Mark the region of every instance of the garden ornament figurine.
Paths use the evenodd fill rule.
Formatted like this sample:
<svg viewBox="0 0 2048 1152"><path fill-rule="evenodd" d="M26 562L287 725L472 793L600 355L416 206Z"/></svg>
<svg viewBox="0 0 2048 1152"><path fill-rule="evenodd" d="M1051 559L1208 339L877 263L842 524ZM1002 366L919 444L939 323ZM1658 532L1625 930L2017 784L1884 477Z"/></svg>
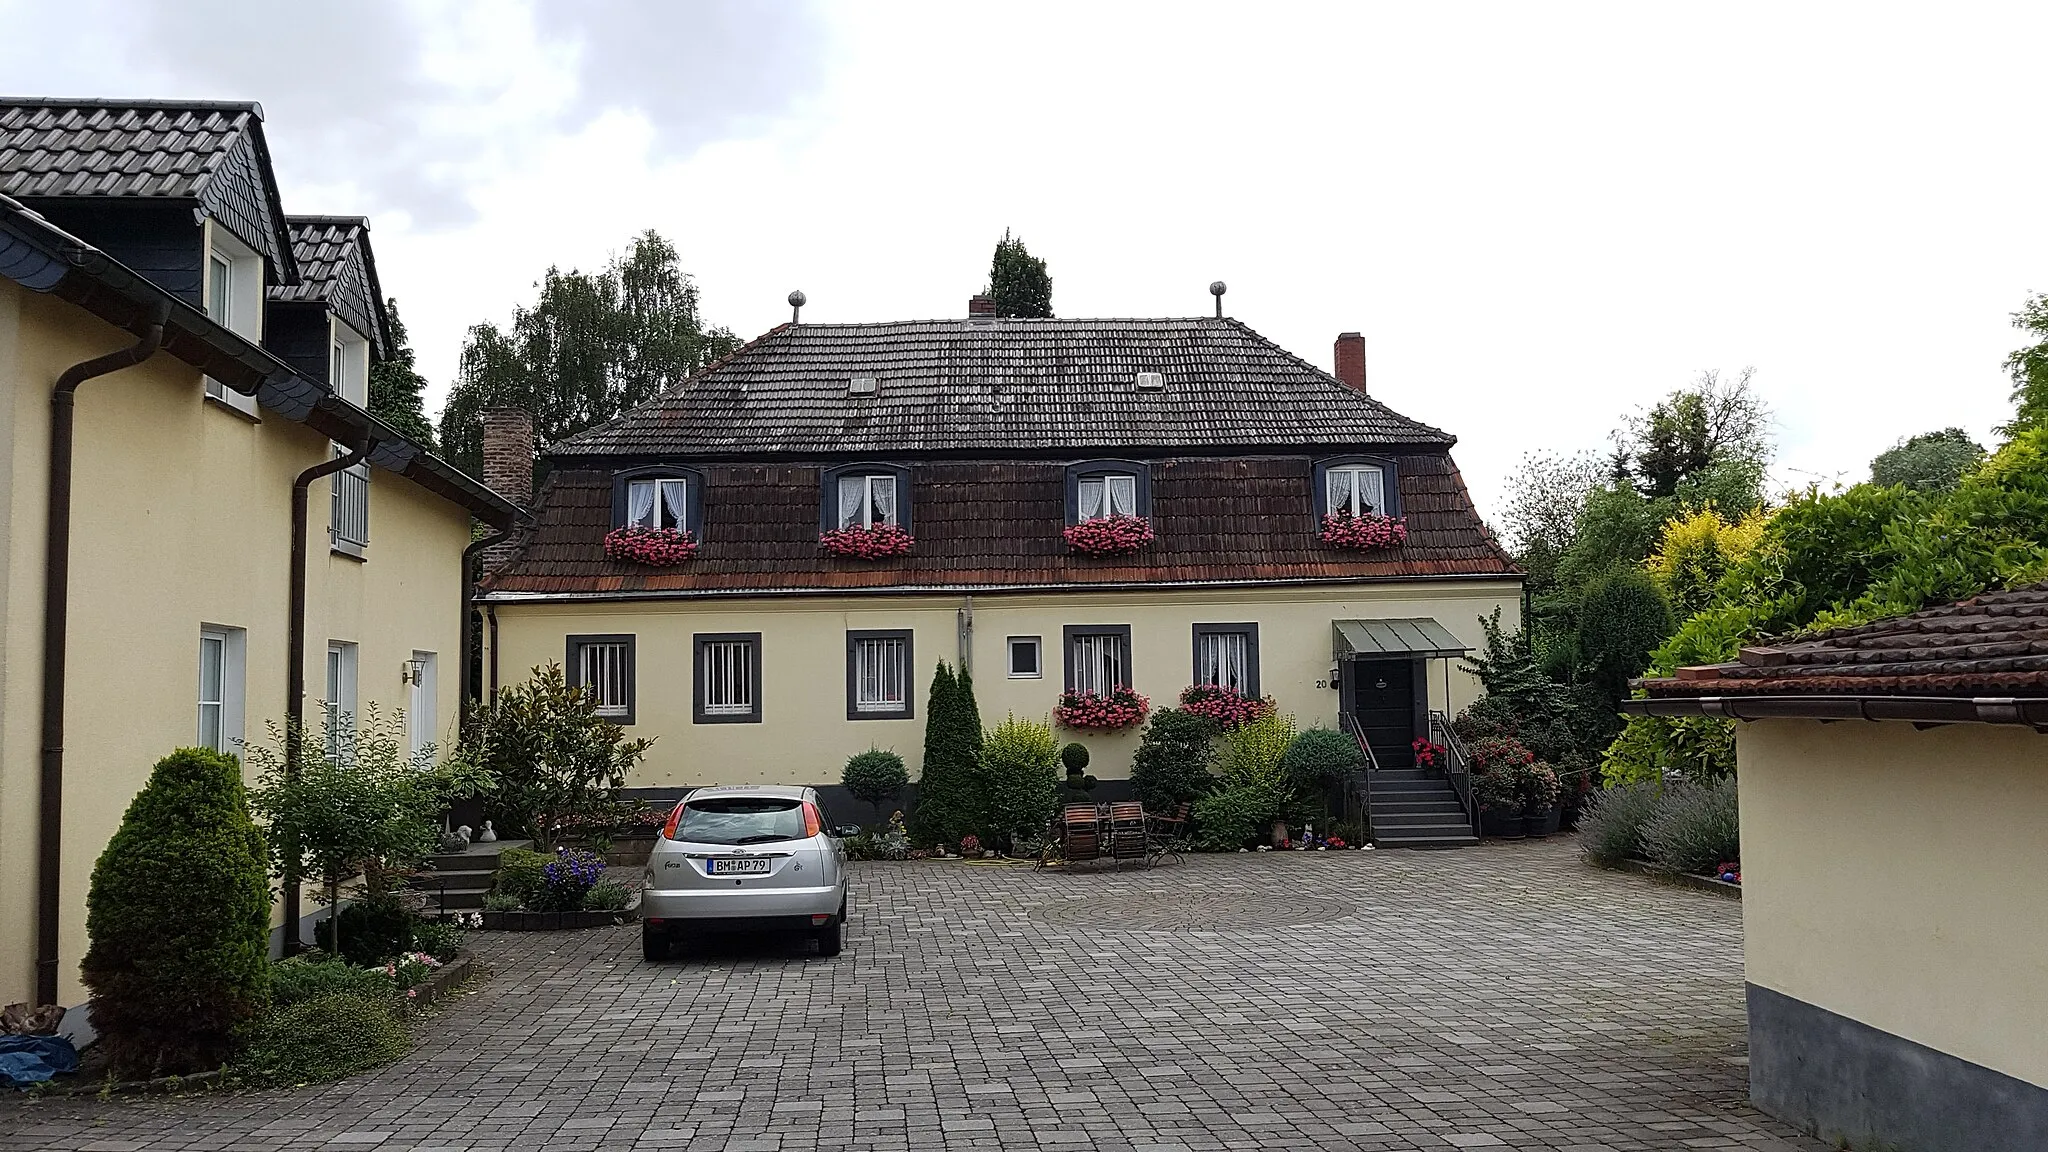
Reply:
<svg viewBox="0 0 2048 1152"><path fill-rule="evenodd" d="M494 830L492 821L487 819L483 821L481 832L476 837L476 843L495 843L498 838Z"/></svg>

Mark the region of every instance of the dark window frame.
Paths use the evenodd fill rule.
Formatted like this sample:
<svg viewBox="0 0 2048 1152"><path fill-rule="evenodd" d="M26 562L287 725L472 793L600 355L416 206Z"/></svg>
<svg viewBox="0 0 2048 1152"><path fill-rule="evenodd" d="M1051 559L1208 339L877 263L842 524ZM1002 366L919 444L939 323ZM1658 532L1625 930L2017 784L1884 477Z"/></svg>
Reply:
<svg viewBox="0 0 2048 1152"><path fill-rule="evenodd" d="M637 634L571 634L566 636L564 672L567 682L573 687L585 687L582 678L581 651L586 645L623 643L625 647L625 715L621 717L605 717L611 722L625 727L635 724L637 717Z"/></svg>
<svg viewBox="0 0 2048 1152"><path fill-rule="evenodd" d="M667 465L651 465L621 470L613 473L611 527L616 529L627 525L630 507L627 494L630 481L648 479L682 479L687 481L686 528L700 541L703 535L704 477L702 471L690 467Z"/></svg>
<svg viewBox="0 0 2048 1152"><path fill-rule="evenodd" d="M848 629L846 635L846 707L848 720L889 720L914 719L916 691L915 681L916 669L914 646L914 631L910 629ZM856 694L856 654L858 642L862 640L883 640L896 639L903 641L905 699L901 709L881 711L858 709Z"/></svg>
<svg viewBox="0 0 2048 1152"><path fill-rule="evenodd" d="M1077 462L1066 466L1064 481L1064 507L1065 524L1072 526L1079 523L1078 504L1078 483L1085 477L1113 474L1129 474L1136 477L1136 516L1150 520L1152 513L1151 468L1149 464L1141 461L1105 458Z"/></svg>
<svg viewBox="0 0 2048 1152"><path fill-rule="evenodd" d="M762 723L765 703L762 698L762 632L732 632L728 633L696 633L692 635L692 723L697 724L740 723ZM743 641L751 644L750 679L752 710L747 713L727 713L709 714L705 711L707 690L705 671L705 648L709 642Z"/></svg>
<svg viewBox="0 0 2048 1152"><path fill-rule="evenodd" d="M914 515L910 469L904 466L872 461L852 463L821 470L819 485L819 524L821 533L837 530L838 526L837 493L840 479L847 477L888 475L895 478L897 491L897 526L908 532L914 532L913 521Z"/></svg>
<svg viewBox="0 0 2048 1152"><path fill-rule="evenodd" d="M1323 517L1329 514L1327 474L1331 468L1359 466L1377 466L1383 474L1383 489L1388 507L1380 514L1397 518L1403 515L1397 462L1393 458L1367 454L1355 454L1314 460L1312 470L1312 496L1315 519L1319 525Z"/></svg>
<svg viewBox="0 0 2048 1152"><path fill-rule="evenodd" d="M1103 635L1117 635L1122 647L1124 686L1134 686L1135 677L1134 656L1132 641L1132 626L1128 624L1098 624L1094 625L1066 625L1062 627L1062 648L1065 692L1075 691L1074 640L1080 636ZM1041 670L1043 662L1041 645Z"/></svg>
<svg viewBox="0 0 2048 1152"><path fill-rule="evenodd" d="M1039 635L1012 635L1005 638L1006 679L1044 679L1043 637ZM1026 674L1015 672L1014 647L1018 641L1029 641L1035 654L1035 667L1033 672Z"/></svg>
<svg viewBox="0 0 2048 1152"><path fill-rule="evenodd" d="M1190 685L1200 683L1202 638L1207 635L1228 634L1246 635L1248 684L1244 695L1256 698L1262 694L1261 659L1259 643L1259 625L1255 622L1234 623L1197 623L1192 625L1192 640Z"/></svg>

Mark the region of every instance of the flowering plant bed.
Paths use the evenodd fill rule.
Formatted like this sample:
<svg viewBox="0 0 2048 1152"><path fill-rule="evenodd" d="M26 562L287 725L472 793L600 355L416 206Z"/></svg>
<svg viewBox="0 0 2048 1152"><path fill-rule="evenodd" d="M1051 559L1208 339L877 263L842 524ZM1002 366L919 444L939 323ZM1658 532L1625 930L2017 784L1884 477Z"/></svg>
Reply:
<svg viewBox="0 0 2048 1152"><path fill-rule="evenodd" d="M675 566L690 560L698 550L698 544L688 530L635 526L616 528L605 536L604 545L607 556L615 560L655 567Z"/></svg>
<svg viewBox="0 0 2048 1152"><path fill-rule="evenodd" d="M1414 754L1417 767L1436 767L1448 751L1445 746L1436 744L1424 737L1418 737L1411 744Z"/></svg>
<svg viewBox="0 0 2048 1152"><path fill-rule="evenodd" d="M877 524L870 527L851 526L822 533L819 540L824 550L836 556L859 559L883 559L909 554L914 543L913 535L896 524Z"/></svg>
<svg viewBox="0 0 2048 1152"><path fill-rule="evenodd" d="M1104 518L1090 520L1064 528L1063 535L1071 551L1091 555L1119 555L1132 553L1154 541L1155 534L1148 520L1138 516L1117 515Z"/></svg>
<svg viewBox="0 0 2048 1152"><path fill-rule="evenodd" d="M1227 732L1245 724L1269 717L1275 712L1275 703L1272 699L1247 696L1232 688L1220 685L1198 684L1184 689L1179 698L1181 710L1210 719Z"/></svg>
<svg viewBox="0 0 2048 1152"><path fill-rule="evenodd" d="M1104 694L1088 692L1063 692L1053 712L1055 722L1069 728L1110 731L1134 727L1144 723L1149 713L1149 700L1129 687L1119 685Z"/></svg>
<svg viewBox="0 0 2048 1152"><path fill-rule="evenodd" d="M1345 514L1330 514L1323 518L1318 536L1322 543L1333 547L1357 550L1364 550L1396 546L1405 541L1407 530L1403 519L1368 513L1360 516Z"/></svg>

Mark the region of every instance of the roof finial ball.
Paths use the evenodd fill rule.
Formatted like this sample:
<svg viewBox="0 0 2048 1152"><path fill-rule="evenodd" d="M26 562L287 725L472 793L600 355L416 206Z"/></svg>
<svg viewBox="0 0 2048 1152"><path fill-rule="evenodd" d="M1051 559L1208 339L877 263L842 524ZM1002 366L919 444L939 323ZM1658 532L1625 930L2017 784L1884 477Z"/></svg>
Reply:
<svg viewBox="0 0 2048 1152"><path fill-rule="evenodd" d="M787 296L787 302L792 306L792 324L800 323L800 311L807 301L805 294L800 290L794 290Z"/></svg>
<svg viewBox="0 0 2048 1152"><path fill-rule="evenodd" d="M1213 282L1209 285L1209 291L1215 299L1215 317L1221 319L1223 315L1222 310L1222 299L1227 290L1227 286L1221 279Z"/></svg>

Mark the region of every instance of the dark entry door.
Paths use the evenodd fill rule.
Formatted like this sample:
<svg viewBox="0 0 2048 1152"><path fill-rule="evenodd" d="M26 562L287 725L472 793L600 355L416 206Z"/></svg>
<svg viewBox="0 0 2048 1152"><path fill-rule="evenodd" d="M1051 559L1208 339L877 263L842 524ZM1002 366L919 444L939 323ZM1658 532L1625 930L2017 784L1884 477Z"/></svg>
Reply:
<svg viewBox="0 0 2048 1152"><path fill-rule="evenodd" d="M1412 767L1414 763L1413 741L1416 735L1414 662L1406 660L1358 660L1352 662L1350 693L1353 713L1381 767Z"/></svg>

